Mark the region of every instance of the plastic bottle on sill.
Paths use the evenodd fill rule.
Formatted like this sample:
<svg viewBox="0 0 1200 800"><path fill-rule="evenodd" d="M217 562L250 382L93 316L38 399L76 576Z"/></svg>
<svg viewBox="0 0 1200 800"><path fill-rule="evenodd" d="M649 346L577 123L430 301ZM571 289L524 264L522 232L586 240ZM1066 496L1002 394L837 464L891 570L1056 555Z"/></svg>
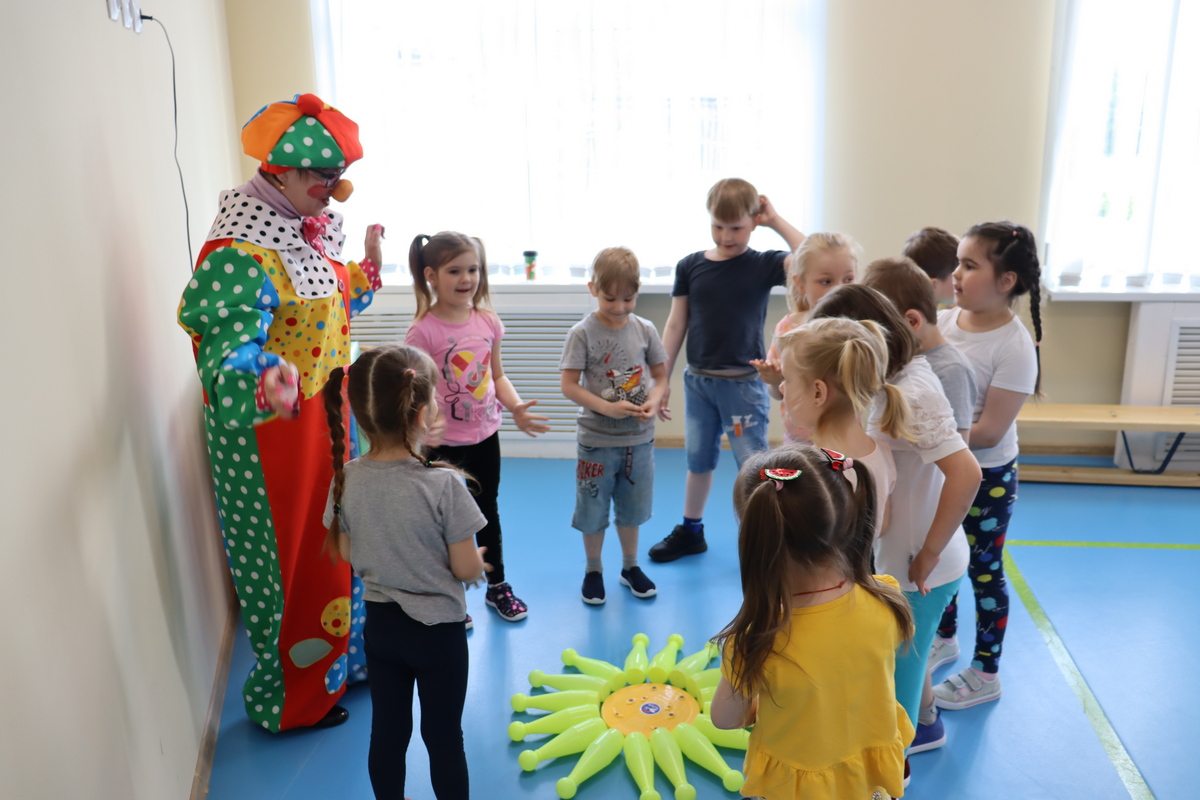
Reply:
<svg viewBox="0 0 1200 800"><path fill-rule="evenodd" d="M526 280L535 280L537 276L536 274L537 262L537 250L527 250L523 252L525 268L525 274Z"/></svg>

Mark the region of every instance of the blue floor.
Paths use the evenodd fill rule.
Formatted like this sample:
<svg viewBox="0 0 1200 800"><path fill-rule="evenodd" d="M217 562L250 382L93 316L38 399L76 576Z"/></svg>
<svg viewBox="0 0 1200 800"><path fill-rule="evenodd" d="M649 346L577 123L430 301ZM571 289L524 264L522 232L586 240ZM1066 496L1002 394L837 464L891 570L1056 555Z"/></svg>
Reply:
<svg viewBox="0 0 1200 800"><path fill-rule="evenodd" d="M1200 740L1200 684L1186 665L1197 661L1196 623L1189 611L1190 585L1181 579L1200 568L1200 491L1186 489L1023 484L1007 547L1052 631L1066 645L1068 673L1076 668L1103 710L1089 717L1023 601L1010 585L1011 607L1003 661L1004 694L1000 701L944 715L950 741L944 748L912 756L913 779L906 798L1023 798L1182 798L1195 796L1200 770L1194 751ZM486 608L479 590L467 594L476 629L470 633L471 679L463 725L474 796L492 798L556 798L554 783L572 769L575 756L545 763L534 773L520 770L517 753L537 743L513 743L505 733L509 722L530 717L512 712L508 697L529 690L528 671L563 672L559 655L565 647L621 665L636 632L649 634L652 655L673 632L685 637L685 654L696 650L737 612L740 596L734 521L727 497L735 469L726 452L716 478L705 521L710 551L668 565L642 564L659 589L658 597L638 601L615 582L621 561L614 531L605 547L608 604L594 608L578 600L584 560L579 535L568 526L573 506L572 461L506 459L501 498L508 578L532 610L526 621L505 624ZM237 691L252 661L245 635L240 634L235 648L210 785L212 800L372 798L366 764L371 709L366 687L351 687L343 701L352 719L337 729L269 735L248 723ZM641 552L667 532L681 510L684 464L682 451L658 450L655 520L643 528ZM636 786L619 759L580 787L579 798L638 798ZM407 754L410 798L431 800L427 754L416 737ZM686 772L700 799L733 798L716 777L688 761ZM1101 740L1107 730L1114 731L1132 761L1128 789ZM1191 549L1100 547L1104 544L1181 544ZM973 649L969 617L959 639L964 654ZM671 786L658 771L656 787L665 799L672 797ZM740 769L741 751L722 750L729 764Z"/></svg>

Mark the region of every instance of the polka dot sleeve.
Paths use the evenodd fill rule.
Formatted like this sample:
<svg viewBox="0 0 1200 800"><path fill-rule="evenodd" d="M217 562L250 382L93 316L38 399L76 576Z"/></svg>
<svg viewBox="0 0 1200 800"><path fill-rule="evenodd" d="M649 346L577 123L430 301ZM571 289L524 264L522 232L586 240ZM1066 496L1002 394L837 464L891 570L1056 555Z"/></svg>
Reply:
<svg viewBox="0 0 1200 800"><path fill-rule="evenodd" d="M349 292L350 302L350 315L352 319L360 314L370 304L374 297L374 293L370 281L357 262L348 262L347 266L350 282Z"/></svg>
<svg viewBox="0 0 1200 800"><path fill-rule="evenodd" d="M259 410L255 397L259 377L264 370L281 362L277 355L264 352L263 348L273 317L273 309L279 305L278 296L260 264L245 252L233 247L217 247L198 267L184 292L179 311L179 322L189 333L197 350L197 368L211 408L221 423L232 428L252 426L273 417L273 412Z"/></svg>

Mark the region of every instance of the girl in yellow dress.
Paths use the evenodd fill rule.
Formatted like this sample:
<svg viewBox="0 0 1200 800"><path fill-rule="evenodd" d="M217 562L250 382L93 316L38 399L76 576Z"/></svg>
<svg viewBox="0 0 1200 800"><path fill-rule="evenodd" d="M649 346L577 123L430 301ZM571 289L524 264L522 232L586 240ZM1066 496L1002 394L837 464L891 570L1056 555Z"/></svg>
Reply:
<svg viewBox="0 0 1200 800"><path fill-rule="evenodd" d="M796 798L879 799L903 795L905 775L904 751L913 738L914 728L894 694L895 651L912 635L912 613L894 578L871 575L870 562L876 503L873 481L867 469L836 452L803 445L793 445L754 455L741 469L735 490L735 504L740 518L739 549L744 600L739 613L716 637L723 647L722 679L711 706L713 722L722 729L754 725L745 762L743 794L777 800Z"/></svg>

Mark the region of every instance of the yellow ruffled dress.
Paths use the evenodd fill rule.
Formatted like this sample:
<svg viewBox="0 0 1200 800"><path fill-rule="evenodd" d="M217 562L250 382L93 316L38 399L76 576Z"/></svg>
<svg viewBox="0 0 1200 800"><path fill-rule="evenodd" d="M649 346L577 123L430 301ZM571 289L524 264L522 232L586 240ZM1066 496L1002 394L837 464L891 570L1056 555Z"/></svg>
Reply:
<svg viewBox="0 0 1200 800"><path fill-rule="evenodd" d="M890 608L859 586L831 602L793 610L790 634L782 632L775 651L765 664L766 689L759 697L758 714L745 759L743 795L780 800L826 798L844 800L903 796L904 751L914 738L914 727L894 695L895 653L902 637ZM880 581L898 586L891 576L877 576ZM728 680L728 661L723 663L723 673Z"/></svg>

